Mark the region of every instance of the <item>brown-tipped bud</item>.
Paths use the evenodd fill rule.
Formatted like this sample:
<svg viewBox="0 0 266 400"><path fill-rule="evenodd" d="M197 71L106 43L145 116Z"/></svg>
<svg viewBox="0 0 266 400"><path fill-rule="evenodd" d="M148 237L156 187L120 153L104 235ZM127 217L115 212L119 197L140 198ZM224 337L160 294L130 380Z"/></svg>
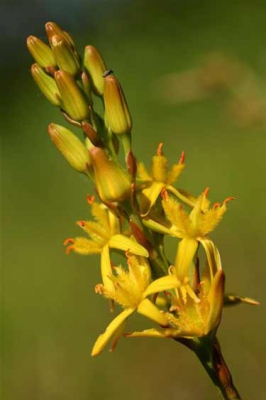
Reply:
<svg viewBox="0 0 266 400"><path fill-rule="evenodd" d="M90 159L89 152L80 140L69 130L62 126L53 123L48 126L48 132L53 142L58 149L63 155L70 165L77 171L83 173L87 173L89 169L90 165Z"/></svg>
<svg viewBox="0 0 266 400"><path fill-rule="evenodd" d="M84 66L86 70L91 78L93 91L96 95L101 96L103 95L104 87L104 80L103 75L106 70L107 69L104 61L101 55L95 47L91 46L86 46L84 54Z"/></svg>
<svg viewBox="0 0 266 400"><path fill-rule="evenodd" d="M114 160L109 159L105 151L101 148L93 147L90 151L91 161L93 166L96 188L101 199L103 201L108 203L113 202L120 202L125 200L129 198L131 193L131 179L128 173L118 164Z"/></svg>
<svg viewBox="0 0 266 400"><path fill-rule="evenodd" d="M82 92L72 75L65 71L60 70L55 73L54 77L62 98L62 107L67 114L74 120L79 121L85 120L89 114L89 110L86 101Z"/></svg>
<svg viewBox="0 0 266 400"><path fill-rule="evenodd" d="M92 126L88 122L84 121L83 123L82 121L82 128L84 133L88 138L94 146L101 147L103 147L103 144L98 134Z"/></svg>
<svg viewBox="0 0 266 400"><path fill-rule="evenodd" d="M34 59L39 65L39 66L43 68L50 67L56 67L56 62L52 51L50 47L45 43L36 37L34 36L29 36L27 39L27 46L29 51Z"/></svg>
<svg viewBox="0 0 266 400"><path fill-rule="evenodd" d="M121 134L130 133L132 126L132 120L123 91L117 79L112 75L108 75L103 79L105 79L104 90L104 102L105 106L106 120L108 125L115 134Z"/></svg>
<svg viewBox="0 0 266 400"><path fill-rule="evenodd" d="M47 99L54 105L57 106L61 106L61 96L55 81L51 76L45 73L41 67L37 64L33 64L31 68L31 73L35 81L39 88Z"/></svg>
<svg viewBox="0 0 266 400"><path fill-rule="evenodd" d="M45 27L48 39L51 44L52 37L55 35L58 35L64 38L73 49L75 48L75 44L72 38L69 34L69 33L62 30L56 23L52 22L47 22L45 25Z"/></svg>
<svg viewBox="0 0 266 400"><path fill-rule="evenodd" d="M64 37L57 35L53 35L50 42L56 62L59 68L60 69L69 73L75 77L80 71L80 63L78 58L74 52L72 48Z"/></svg>
<svg viewBox="0 0 266 400"><path fill-rule="evenodd" d="M88 103L88 104L92 106L93 105L92 94L92 84L91 79L88 74L84 71L82 71L81 78L81 79L83 86L84 91L87 97Z"/></svg>

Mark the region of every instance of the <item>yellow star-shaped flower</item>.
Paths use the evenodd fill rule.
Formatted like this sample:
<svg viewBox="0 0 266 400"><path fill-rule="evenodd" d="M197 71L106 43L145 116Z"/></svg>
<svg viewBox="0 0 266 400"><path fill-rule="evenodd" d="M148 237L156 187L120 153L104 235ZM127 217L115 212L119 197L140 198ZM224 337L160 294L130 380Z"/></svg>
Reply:
<svg viewBox="0 0 266 400"><path fill-rule="evenodd" d="M140 200L140 211L142 216L147 216L152 207L155 203L162 190L166 189L171 192L182 201L192 207L194 203L194 197L181 190L176 189L172 184L177 180L184 168L185 155L183 151L178 163L173 165L171 169L168 168L168 161L161 150L163 145L161 142L158 147L156 155L152 159L151 173L149 174L142 163L139 163L137 173L138 183L144 184L145 188L142 190Z"/></svg>
<svg viewBox="0 0 266 400"><path fill-rule="evenodd" d="M147 317L161 326L168 326L168 320L164 312L161 312L153 302L147 296L167 290L173 289L179 286L179 281L175 275L168 275L151 282L151 276L150 267L147 259L128 255L128 269L127 271L121 266L114 268L115 273L108 274L104 280L106 282L108 278L110 282L108 285L104 284L100 284L95 287L96 292L112 300L121 305L124 309L108 326L103 334L99 336L93 348L92 353L93 356L98 355L106 346L109 340L113 338L111 348L113 349L124 328L125 323L128 317L135 311Z"/></svg>

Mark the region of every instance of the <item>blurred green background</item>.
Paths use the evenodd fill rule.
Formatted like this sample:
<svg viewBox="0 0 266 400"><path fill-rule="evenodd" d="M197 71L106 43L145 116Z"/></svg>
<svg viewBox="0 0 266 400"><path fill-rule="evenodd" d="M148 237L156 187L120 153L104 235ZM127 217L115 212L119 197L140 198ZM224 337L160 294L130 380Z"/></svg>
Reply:
<svg viewBox="0 0 266 400"><path fill-rule="evenodd" d="M265 364L266 349L265 292L265 213L266 195L265 174L266 129L264 107L266 96L266 2L256 0L190 1L134 0L48 1L40 0L17 2L13 1L1 2L1 38L6 40L2 48L1 98L2 186L2 327L2 400L88 400L115 399L140 400L181 399L213 400L220 397L193 354L173 341L149 339L121 340L114 354L107 351L92 360L90 353L95 340L111 320L106 301L94 293L94 285L99 282L99 259L95 257L66 256L61 242L80 233L74 221L87 218L89 212L85 196L93 191L90 184L71 169L55 149L46 133L47 123L63 121L57 110L48 104L31 79L29 69L32 62L25 45L26 36L32 34L44 39L44 22L56 21L73 35L81 51L87 43L98 47L122 84L134 119L134 148L139 159L149 161L159 141L163 141L165 152L171 162L176 161L183 149L187 156L186 169L180 180L180 186L196 194L209 185L211 201L220 201L231 194L238 199L228 205L228 211L221 224L212 236L220 249L227 278L227 291L256 298L262 303L260 307L242 306L225 310L219 334L225 357L232 371L235 383L244 399L261 400L266 397ZM222 89L196 101L176 101L179 95L166 78L171 74L174 80L183 72L198 67L201 59L213 52L229 55L245 65L252 76L241 93L244 104L236 102L233 115L227 108L232 98ZM142 326L142 318L137 318L129 324L129 330ZM174 253L174 240L167 243L170 255ZM254 95L259 97L258 111L254 103Z"/></svg>

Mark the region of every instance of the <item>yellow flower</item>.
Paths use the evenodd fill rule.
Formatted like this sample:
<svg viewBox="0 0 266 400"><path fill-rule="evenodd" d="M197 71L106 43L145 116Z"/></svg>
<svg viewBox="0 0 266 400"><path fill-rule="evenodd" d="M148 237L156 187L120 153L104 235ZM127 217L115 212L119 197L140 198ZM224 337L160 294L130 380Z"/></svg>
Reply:
<svg viewBox="0 0 266 400"><path fill-rule="evenodd" d="M167 313L168 323L169 327L161 329L149 329L142 332L135 332L130 334L126 334L127 337L145 337L178 338L197 338L205 336L217 330L221 318L223 305L224 293L224 285L225 277L223 271L219 270L212 281L209 280L203 281L198 285L197 291L198 295L181 297L178 292L183 290L183 286L176 290L176 297L172 297L172 303L171 312Z"/></svg>
<svg viewBox="0 0 266 400"><path fill-rule="evenodd" d="M168 195L166 191L163 194L162 206L165 212L167 218L171 224L169 228L164 228L164 232L182 239L179 243L176 255L175 264L177 276L182 282L187 275L190 265L196 253L199 243L204 247L212 277L216 274L217 269L221 269L220 255L213 242L205 236L212 231L217 226L226 210L226 205L228 201L235 198L229 196L222 204L216 203L210 208L207 196L209 189L207 188L198 198L194 207L190 213L186 212L178 202Z"/></svg>
<svg viewBox="0 0 266 400"><path fill-rule="evenodd" d="M160 311L154 303L147 297L152 294L167 290L173 289L179 286L179 282L175 275L170 275L163 277L151 282L151 273L149 263L144 257L128 256L128 269L127 271L120 266L114 268L115 274L111 272L103 279L106 283L108 278L110 282L108 285L104 284L100 284L96 286L95 291L109 299L110 299L121 305L124 309L108 326L103 334L99 336L92 350L92 356L98 355L106 346L109 340L113 337L111 348L113 350L116 343L124 328L125 323L128 317L135 311L147 317L161 326L168 326L168 320L165 313Z"/></svg>
<svg viewBox="0 0 266 400"><path fill-rule="evenodd" d="M139 255L144 257L148 257L148 253L146 249L134 240L122 234L120 228L119 220L107 207L94 201L94 196L87 196L88 202L91 206L91 213L96 221L78 221L77 224L89 235L91 239L83 237L77 237L74 239L66 239L64 243L67 247L67 255L71 250L82 255L97 254L101 254L101 269L104 283L107 276L111 272L110 255L110 249L120 250ZM110 284L108 278L106 284Z"/></svg>
<svg viewBox="0 0 266 400"><path fill-rule="evenodd" d="M140 209L142 216L146 216L150 212L151 208L155 203L162 190L166 189L171 192L177 197L188 205L193 206L194 202L194 198L183 191L175 188L172 185L180 175L184 167L185 154L182 152L179 162L173 165L169 171L168 168L168 159L163 155L162 148L163 144L160 143L157 150L157 154L152 159L151 173L149 174L142 163L138 163L138 182L145 185L145 187L142 191L140 199Z"/></svg>

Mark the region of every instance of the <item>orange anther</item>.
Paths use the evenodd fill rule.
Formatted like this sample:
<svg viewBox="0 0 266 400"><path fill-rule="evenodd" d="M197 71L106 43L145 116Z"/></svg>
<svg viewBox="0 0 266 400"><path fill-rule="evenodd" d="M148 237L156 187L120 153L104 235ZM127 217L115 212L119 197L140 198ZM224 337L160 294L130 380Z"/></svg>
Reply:
<svg viewBox="0 0 266 400"><path fill-rule="evenodd" d="M178 163L180 164L184 164L185 160L185 153L183 150L182 152Z"/></svg>
<svg viewBox="0 0 266 400"><path fill-rule="evenodd" d="M86 197L88 204L92 205L94 203L95 197L94 195L87 195Z"/></svg>
<svg viewBox="0 0 266 400"><path fill-rule="evenodd" d="M66 241L63 242L63 245L68 245L66 244L72 243L72 244L76 241L72 238L68 238L64 240Z"/></svg>
<svg viewBox="0 0 266 400"><path fill-rule="evenodd" d="M236 198L232 196L231 197L227 197L223 202L224 205L228 202L232 200L235 200Z"/></svg>
<svg viewBox="0 0 266 400"><path fill-rule="evenodd" d="M163 142L159 143L156 153L158 156L162 156L163 154L162 147L163 149L163 143L161 143Z"/></svg>
<svg viewBox="0 0 266 400"><path fill-rule="evenodd" d="M207 197L209 193L209 189L210 190L208 186L204 191L204 193L203 193L205 197Z"/></svg>

